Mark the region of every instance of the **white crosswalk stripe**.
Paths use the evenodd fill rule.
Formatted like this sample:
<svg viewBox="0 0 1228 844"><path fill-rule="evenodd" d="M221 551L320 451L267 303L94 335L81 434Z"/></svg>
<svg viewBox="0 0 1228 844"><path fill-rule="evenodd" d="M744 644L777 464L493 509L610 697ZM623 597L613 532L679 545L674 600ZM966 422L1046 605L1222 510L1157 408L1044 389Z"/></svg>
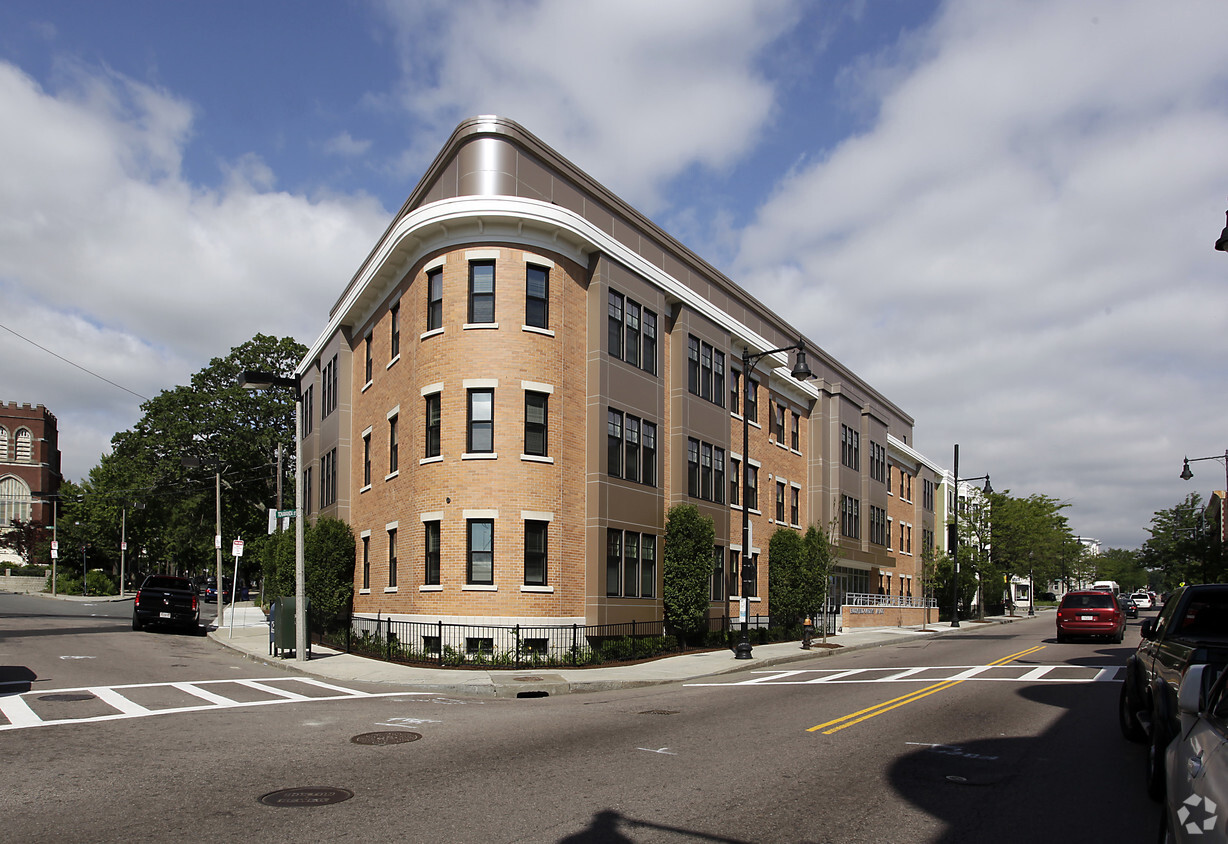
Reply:
<svg viewBox="0 0 1228 844"><path fill-rule="evenodd" d="M1013 663L1005 665L897 667L886 668L761 670L752 672L761 676L735 682L701 682L684 684L690 686L745 686L808 685L856 683L936 683L950 681L979 681L1037 683L1078 683L1111 682L1119 679L1124 666L1092 666L1061 664L1038 665Z"/></svg>
<svg viewBox="0 0 1228 844"><path fill-rule="evenodd" d="M101 686L31 691L16 693L4 691L6 686L19 685L14 683L0 684L0 731L46 726L107 721L168 714L308 702L321 702L429 694L424 692L404 692L370 693L339 686L314 679L283 677ZM62 714L75 705L83 705L90 712L77 717ZM102 704L105 712L98 714L98 704Z"/></svg>

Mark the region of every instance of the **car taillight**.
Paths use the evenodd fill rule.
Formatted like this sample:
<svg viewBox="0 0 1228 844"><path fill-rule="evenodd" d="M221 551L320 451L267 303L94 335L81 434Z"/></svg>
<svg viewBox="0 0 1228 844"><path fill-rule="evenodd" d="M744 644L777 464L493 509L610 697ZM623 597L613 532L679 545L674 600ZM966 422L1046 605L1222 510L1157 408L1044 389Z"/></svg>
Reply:
<svg viewBox="0 0 1228 844"><path fill-rule="evenodd" d="M140 598L140 592L138 591L134 596L134 607L139 606Z"/></svg>
<svg viewBox="0 0 1228 844"><path fill-rule="evenodd" d="M198 601L197 596L193 595L192 598L192 607L193 611L197 611L198 607Z"/></svg>

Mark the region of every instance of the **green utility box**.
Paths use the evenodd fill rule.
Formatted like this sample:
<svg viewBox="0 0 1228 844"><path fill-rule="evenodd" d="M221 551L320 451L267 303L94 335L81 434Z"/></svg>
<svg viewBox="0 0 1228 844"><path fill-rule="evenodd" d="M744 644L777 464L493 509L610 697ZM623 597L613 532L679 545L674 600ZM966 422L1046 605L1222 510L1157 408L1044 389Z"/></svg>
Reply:
<svg viewBox="0 0 1228 844"><path fill-rule="evenodd" d="M270 654L274 656L283 656L283 652L290 654L294 653L296 642L296 597L281 597L273 605L270 617L271 622L270 635ZM307 634L307 651L310 656L310 624L308 621ZM309 618L311 600L307 599L306 609Z"/></svg>

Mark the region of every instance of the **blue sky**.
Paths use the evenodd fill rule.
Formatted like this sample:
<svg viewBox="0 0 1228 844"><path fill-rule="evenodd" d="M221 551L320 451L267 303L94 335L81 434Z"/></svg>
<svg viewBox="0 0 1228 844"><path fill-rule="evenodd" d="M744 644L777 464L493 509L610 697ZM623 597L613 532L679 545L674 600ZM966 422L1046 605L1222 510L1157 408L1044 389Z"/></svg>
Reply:
<svg viewBox="0 0 1228 844"><path fill-rule="evenodd" d="M140 399L172 386L258 331L313 341L335 299L458 121L482 113L513 118L772 306L916 418L915 447L945 466L959 441L962 468L1016 494L1044 493L1068 502L1072 529L1112 546L1137 547L1153 512L1225 484L1222 461L1195 464L1195 481L1179 481L1180 457L1223 454L1228 255L1213 250L1228 204L1228 5L1214 0L1159 4L1146 0L660 2L561 0L441 2L7 2L0 12L0 319L1 399L46 404L59 418L66 475L80 480L118 432L140 419ZM13 335L14 331L128 389L121 391Z"/></svg>

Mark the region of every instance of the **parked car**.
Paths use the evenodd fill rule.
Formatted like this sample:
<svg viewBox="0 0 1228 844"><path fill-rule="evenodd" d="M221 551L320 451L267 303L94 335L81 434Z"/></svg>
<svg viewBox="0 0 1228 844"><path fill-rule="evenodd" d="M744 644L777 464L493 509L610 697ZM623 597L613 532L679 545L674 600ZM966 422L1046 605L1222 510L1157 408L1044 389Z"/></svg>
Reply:
<svg viewBox="0 0 1228 844"><path fill-rule="evenodd" d="M1119 723L1126 739L1148 743L1146 782L1149 795L1156 799L1162 798L1166 786L1165 753L1169 744L1181 729L1178 713L1179 686L1192 666L1207 664L1220 668L1228 664L1228 584L1202 584L1183 587L1173 592L1160 614L1143 620L1139 647L1127 661L1119 699Z"/></svg>
<svg viewBox="0 0 1228 844"><path fill-rule="evenodd" d="M1153 601L1150 593L1140 590L1132 594L1131 598L1140 609L1151 609L1153 606Z"/></svg>
<svg viewBox="0 0 1228 844"><path fill-rule="evenodd" d="M1137 618L1139 615L1139 610L1137 605L1133 600L1132 596L1124 594L1118 597L1118 602L1126 616L1130 618Z"/></svg>
<svg viewBox="0 0 1228 844"><path fill-rule="evenodd" d="M1225 829L1223 819L1218 816L1228 804L1228 692L1228 673L1216 666L1201 664L1190 667L1179 687L1177 707L1180 726L1178 733L1165 750L1166 798L1164 807L1162 840L1166 842L1199 842L1213 840Z"/></svg>
<svg viewBox="0 0 1228 844"><path fill-rule="evenodd" d="M1057 612L1056 627L1057 642L1062 643L1074 636L1091 636L1104 637L1115 643L1123 641L1126 622L1125 615L1121 609L1116 596L1108 592L1094 591L1084 591L1068 592L1063 598Z"/></svg>
<svg viewBox="0 0 1228 844"><path fill-rule="evenodd" d="M236 599L234 586L230 578L223 578L223 592L222 599L223 603L230 603L236 600L240 601L249 600L249 589L244 583L240 582ZM204 595L204 602L215 603L218 597L218 592L216 584L216 577L207 577Z"/></svg>
<svg viewBox="0 0 1228 844"><path fill-rule="evenodd" d="M132 628L139 631L150 625L175 625L194 628L199 626L199 608L195 589L188 578L164 575L149 575L134 595L133 607Z"/></svg>

